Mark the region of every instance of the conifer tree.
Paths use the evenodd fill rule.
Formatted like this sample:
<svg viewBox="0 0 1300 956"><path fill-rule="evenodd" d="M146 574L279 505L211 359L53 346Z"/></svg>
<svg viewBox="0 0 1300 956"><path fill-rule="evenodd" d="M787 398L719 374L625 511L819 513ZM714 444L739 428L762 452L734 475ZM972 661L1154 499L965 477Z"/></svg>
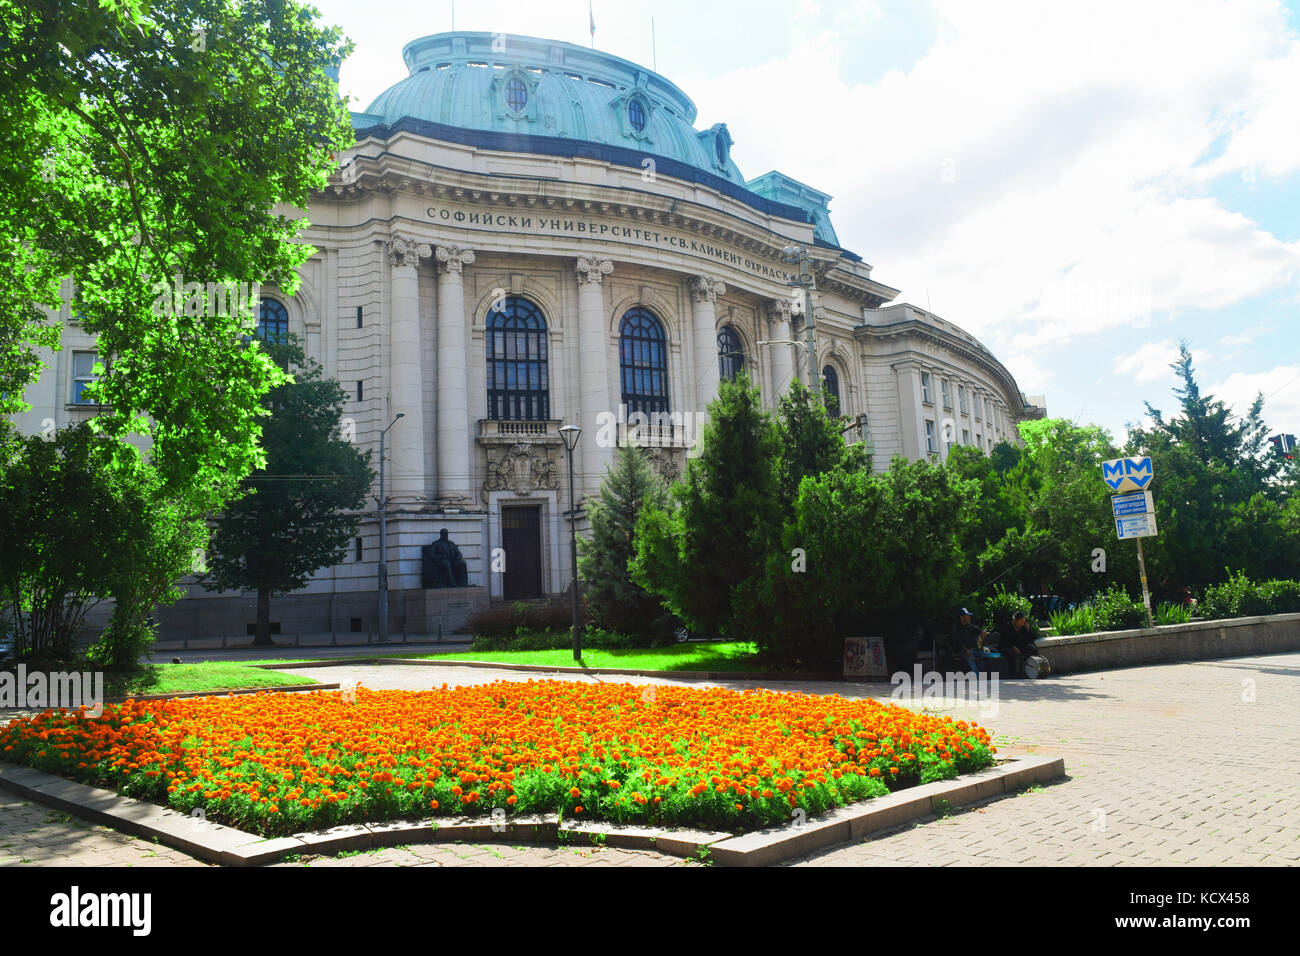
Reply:
<svg viewBox="0 0 1300 956"><path fill-rule="evenodd" d="M667 487L636 447L625 445L618 449L614 462L602 482L600 497L589 505L591 539L579 541L582 553L579 565L594 623L611 631L651 638L665 636L669 629L669 617L660 600L633 581L628 566L636 551L634 536L637 519L643 508L664 509L668 501Z"/></svg>

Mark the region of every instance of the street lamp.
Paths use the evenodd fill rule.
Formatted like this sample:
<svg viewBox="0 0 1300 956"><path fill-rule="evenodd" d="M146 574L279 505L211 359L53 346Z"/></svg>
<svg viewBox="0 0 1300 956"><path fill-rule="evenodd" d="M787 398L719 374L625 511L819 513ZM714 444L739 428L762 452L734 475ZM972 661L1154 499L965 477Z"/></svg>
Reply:
<svg viewBox="0 0 1300 956"><path fill-rule="evenodd" d="M576 501L574 487L573 453L581 434L581 428L570 424L560 427L559 432L567 451L570 495L570 516L572 578L571 585L573 626L572 630L573 656L575 661L581 661L580 613L578 595L578 576L576 538Z"/></svg>
<svg viewBox="0 0 1300 956"><path fill-rule="evenodd" d="M789 245L783 249L782 262L798 263L800 272L796 280L789 284L794 287L801 287L803 291L803 311L807 342L807 353L808 369L811 391L816 395L820 395L821 389L820 377L815 369L816 355L814 330L815 324L814 320L815 314L813 295L815 287L815 281L811 271L811 259L806 246Z"/></svg>
<svg viewBox="0 0 1300 956"><path fill-rule="evenodd" d="M388 642L388 599L386 529L385 453L385 434L405 414L398 412L390 424L381 432L379 454L380 465L379 478L379 496L377 500L379 508L379 532L380 536L378 569L379 635L378 642Z"/></svg>

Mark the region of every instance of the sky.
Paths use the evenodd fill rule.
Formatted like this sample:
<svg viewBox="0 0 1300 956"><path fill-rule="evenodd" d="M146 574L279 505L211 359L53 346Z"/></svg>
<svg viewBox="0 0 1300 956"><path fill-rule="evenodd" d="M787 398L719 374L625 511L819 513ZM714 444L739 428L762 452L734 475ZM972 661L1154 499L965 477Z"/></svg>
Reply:
<svg viewBox="0 0 1300 956"><path fill-rule="evenodd" d="M832 196L831 215L841 243L871 263L875 278L975 335L1007 366L1026 395L1046 395L1048 414L1104 426L1121 442L1127 425L1145 422L1145 400L1167 413L1176 408L1171 362L1185 339L1202 388L1243 414L1260 391L1271 433L1300 431L1300 0L1023 2L953 0L593 1L596 48L657 69L696 101L700 130L725 121L734 139L731 156L748 179L775 168ZM399 52L408 40L453 28L453 0L313 0L325 19L342 27L357 47L341 70L341 86L358 111L407 74ZM454 28L531 35L590 45L588 0L461 0L454 10Z"/></svg>

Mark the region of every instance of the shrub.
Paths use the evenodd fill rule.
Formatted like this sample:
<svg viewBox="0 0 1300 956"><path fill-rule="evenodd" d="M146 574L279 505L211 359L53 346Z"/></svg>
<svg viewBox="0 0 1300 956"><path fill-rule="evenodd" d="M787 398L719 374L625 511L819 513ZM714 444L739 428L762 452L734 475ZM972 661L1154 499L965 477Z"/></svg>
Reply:
<svg viewBox="0 0 1300 956"><path fill-rule="evenodd" d="M1273 594L1263 593L1263 588L1252 583L1241 570L1231 575L1223 584L1210 586L1206 590L1202 606L1205 616L1211 618L1228 618L1268 614L1273 612Z"/></svg>
<svg viewBox="0 0 1300 956"><path fill-rule="evenodd" d="M512 638L519 629L534 631L562 631L567 633L572 626L572 614L571 601L557 600L544 604L529 604L518 602L491 608L473 615L467 621L466 630L478 637L502 639Z"/></svg>
<svg viewBox="0 0 1300 956"><path fill-rule="evenodd" d="M1300 581L1288 580L1272 580L1259 585L1258 589L1271 607L1270 613L1293 613L1300 612Z"/></svg>
<svg viewBox="0 0 1300 956"><path fill-rule="evenodd" d="M1011 621L1014 614L1018 611L1030 616L1032 612L1032 603L1029 599L999 587L996 591L984 601L982 627L991 632L1007 633L1012 626Z"/></svg>
<svg viewBox="0 0 1300 956"><path fill-rule="evenodd" d="M523 651L565 649L572 647L571 629L533 629L521 626L509 635L489 635L476 633L471 651ZM637 636L607 630L597 627L588 627L583 630L582 643L583 648L606 649L619 649L645 646L644 641Z"/></svg>
<svg viewBox="0 0 1300 956"><path fill-rule="evenodd" d="M1142 602L1134 600L1124 589L1116 585L1113 585L1092 601L1096 616L1096 624L1099 630L1107 631L1122 630L1144 626L1146 619L1145 608Z"/></svg>

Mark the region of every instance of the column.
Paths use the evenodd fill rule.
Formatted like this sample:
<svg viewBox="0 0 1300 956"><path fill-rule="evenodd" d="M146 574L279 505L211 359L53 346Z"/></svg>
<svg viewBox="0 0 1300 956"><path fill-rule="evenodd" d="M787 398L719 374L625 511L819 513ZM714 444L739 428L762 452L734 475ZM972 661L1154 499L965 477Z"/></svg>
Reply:
<svg viewBox="0 0 1300 956"><path fill-rule="evenodd" d="M468 408L466 321L464 298L463 267L474 262L476 256L472 250L449 245L436 248L435 257L442 266L438 276L438 320L437 453L438 497L442 502L471 500L472 496L470 485L470 442Z"/></svg>
<svg viewBox="0 0 1300 956"><path fill-rule="evenodd" d="M380 428L385 428L397 413L403 413L405 419L388 432L387 441L391 462L389 485L394 498L412 500L426 494L424 464L423 379L421 363L420 321L418 302L418 267L420 259L429 257L433 251L429 245L418 243L396 234L385 244L391 267L390 359L389 408Z"/></svg>
<svg viewBox="0 0 1300 956"><path fill-rule="evenodd" d="M773 388L773 407L777 406L781 397L787 392L792 382L794 365L792 353L794 346L787 344L791 339L790 317L791 313L791 301L787 298L771 299L766 303L768 320L769 336L773 343L770 347Z"/></svg>
<svg viewBox="0 0 1300 956"><path fill-rule="evenodd" d="M715 309L716 297L726 293L725 284L706 276L695 276L689 281L693 310L694 349L696 365L696 398L698 409L701 413L705 412L709 403L717 397L719 384L719 362Z"/></svg>
<svg viewBox="0 0 1300 956"><path fill-rule="evenodd" d="M612 462L614 445L602 446L599 414L617 412L610 407L608 371L608 339L603 291L603 277L613 271L612 261L594 256L578 257L575 268L578 285L578 340L570 350L570 355L580 355L581 411L577 422L584 432L581 441L581 491L585 494L597 493L608 464Z"/></svg>

